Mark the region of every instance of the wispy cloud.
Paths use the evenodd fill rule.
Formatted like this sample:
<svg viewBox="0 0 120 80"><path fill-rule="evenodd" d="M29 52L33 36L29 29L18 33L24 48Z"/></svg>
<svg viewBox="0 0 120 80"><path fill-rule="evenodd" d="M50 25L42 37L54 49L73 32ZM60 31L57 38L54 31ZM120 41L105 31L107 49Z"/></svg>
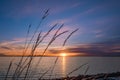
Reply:
<svg viewBox="0 0 120 80"><path fill-rule="evenodd" d="M74 9L83 5L85 3L81 2L75 2L71 3L67 3L67 4L62 3L62 5L57 5L57 7L54 7L53 5L52 13L54 14L58 14L63 12L67 10L70 11L68 10ZM67 6L66 7L66 5L67 5Z"/></svg>
<svg viewBox="0 0 120 80"><path fill-rule="evenodd" d="M4 41L0 43L0 50L4 53L14 54L17 53L21 54L24 48L26 38L15 38L9 41ZM50 47L60 47L65 39L66 36L68 36L68 34L73 30L69 27L63 27L58 33L58 34L63 32L67 30L69 31L69 32L63 35L56 39ZM45 38L38 48L41 49L39 48L43 49L45 48L45 47L50 41L53 36L57 30L56 27L55 29L51 31L49 35ZM30 44L30 46L28 50L29 51L30 50L33 43L36 39L35 37L32 42L28 44ZM48 32L43 32L41 36L43 37L43 35L44 35ZM31 36L28 37L28 43L31 38ZM34 36L37 36L38 32L37 34Z"/></svg>
<svg viewBox="0 0 120 80"><path fill-rule="evenodd" d="M15 55L16 54L18 53L16 52L22 51L23 49L24 38L19 38L21 39L15 38L17 39L12 39L14 40L0 42L0 52L10 55L8 54L14 54L14 52L16 51Z"/></svg>
<svg viewBox="0 0 120 80"><path fill-rule="evenodd" d="M65 39L70 33L70 32L74 30L74 29L69 26L67 26L65 25L58 33L58 34L64 32L64 31L68 31L68 32L60 36L54 41L52 45L56 47L61 46ZM51 31L51 33L47 36L43 42L43 43L47 43L45 44L47 45L57 30L56 27L55 29ZM44 35L48 32L43 32L43 36ZM76 34L78 33L74 34L74 36L78 35ZM57 26L57 28L58 28L58 27Z"/></svg>
<svg viewBox="0 0 120 80"><path fill-rule="evenodd" d="M69 54L72 53L79 55L81 55L81 53L84 53L83 56L120 56L120 43L119 42L116 44L115 45L116 41L115 42L111 41L113 42L109 41L109 43L105 42L101 43L85 44L84 45L82 44L83 45L78 45L73 47L73 46L67 48L63 50L57 49L51 49L50 52L56 54L58 54L62 52L65 52Z"/></svg>
<svg viewBox="0 0 120 80"><path fill-rule="evenodd" d="M9 47L3 46L0 46L0 48L8 50L13 50Z"/></svg>
<svg viewBox="0 0 120 80"><path fill-rule="evenodd" d="M103 30L96 30L92 32L94 33L96 38L103 38L101 37L105 36Z"/></svg>

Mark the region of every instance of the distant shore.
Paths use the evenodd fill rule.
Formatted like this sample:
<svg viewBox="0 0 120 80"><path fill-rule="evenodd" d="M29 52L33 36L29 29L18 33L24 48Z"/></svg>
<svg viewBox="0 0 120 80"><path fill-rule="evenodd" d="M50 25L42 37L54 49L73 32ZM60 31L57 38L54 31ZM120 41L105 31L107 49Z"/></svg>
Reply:
<svg viewBox="0 0 120 80"><path fill-rule="evenodd" d="M81 55L83 56L79 55L81 56L76 55L78 56L65 56L68 57L120 57L120 56L112 56L108 55L104 56L100 55L102 56L94 55ZM22 55L0 55L0 57L22 57ZM50 56L46 55L42 56L43 55L36 55L32 56L33 57L59 57L57 56ZM31 57L30 55L24 55L24 57ZM61 57L63 56L58 56Z"/></svg>

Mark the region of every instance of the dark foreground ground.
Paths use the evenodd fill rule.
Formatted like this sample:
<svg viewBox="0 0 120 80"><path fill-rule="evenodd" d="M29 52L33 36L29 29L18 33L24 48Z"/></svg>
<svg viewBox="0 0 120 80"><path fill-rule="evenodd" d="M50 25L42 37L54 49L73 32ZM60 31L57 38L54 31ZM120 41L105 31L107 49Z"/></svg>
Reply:
<svg viewBox="0 0 120 80"><path fill-rule="evenodd" d="M62 78L48 79L41 79L33 78L35 79L29 78L31 79L25 79L28 80L120 80L120 72L117 72L113 73L104 73L92 75L81 75L70 77L69 76L67 77ZM5 80L5 78L6 77L0 77L0 80ZM6 80L12 80L11 77L7 77L7 79ZM20 79L16 79L19 80L24 80L24 78L18 78Z"/></svg>
<svg viewBox="0 0 120 80"><path fill-rule="evenodd" d="M115 72L117 73L104 73L93 75L80 75L76 77L69 77L56 79L51 79L54 80L120 80L120 72Z"/></svg>

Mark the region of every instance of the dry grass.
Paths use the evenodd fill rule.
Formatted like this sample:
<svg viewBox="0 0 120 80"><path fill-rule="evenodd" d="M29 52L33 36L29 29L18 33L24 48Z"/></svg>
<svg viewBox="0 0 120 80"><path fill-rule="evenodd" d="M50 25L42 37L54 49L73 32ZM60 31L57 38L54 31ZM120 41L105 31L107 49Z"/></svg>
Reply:
<svg viewBox="0 0 120 80"><path fill-rule="evenodd" d="M38 65L42 63L41 61L49 47L50 47L52 43L54 43L55 40L62 35L63 35L68 32L70 31L68 30L66 30L60 33L60 31L64 26L64 24L63 24L60 26L59 27L54 34L51 39L46 46L46 47L43 52L42 54L43 55L39 57L39 59L33 69L32 63L34 58L35 52L38 47L39 45L40 47L40 43L42 43L47 36L53 31L56 26L58 26L58 24L57 23L50 28L46 34L42 35L42 33L41 29L38 35L37 34L41 26L41 24L46 18L49 14L49 10L50 9L46 10L41 19L40 22L36 28L30 40L28 40L28 37L30 33L30 30L32 26L31 23L28 27L28 31L27 32L26 39L23 52L22 56L16 67L12 77L12 80L17 80L21 77L24 79L22 80L26 80L30 79L28 80L33 79L31 78L35 76L34 75L38 74L32 70L34 69L35 70L39 67ZM51 67L42 74L39 75L38 80L41 80L51 69L51 74L49 78L50 80L53 73L55 66L59 58L60 57L56 57L56 58L52 67ZM62 47L64 47L67 41L78 29L76 29L70 33L63 43ZM8 68L5 78L5 80L7 80L8 75L12 65L13 61L11 61ZM30 49L31 46L31 51L30 52L30 56L28 57L25 56L27 52L27 51L29 47ZM31 45L31 43L34 41L34 44L32 44L32 48ZM37 37L35 36L36 34L37 36ZM40 71L39 71L40 73L42 72ZM32 77L29 76L33 75L32 76ZM35 42L34 40L35 39Z"/></svg>

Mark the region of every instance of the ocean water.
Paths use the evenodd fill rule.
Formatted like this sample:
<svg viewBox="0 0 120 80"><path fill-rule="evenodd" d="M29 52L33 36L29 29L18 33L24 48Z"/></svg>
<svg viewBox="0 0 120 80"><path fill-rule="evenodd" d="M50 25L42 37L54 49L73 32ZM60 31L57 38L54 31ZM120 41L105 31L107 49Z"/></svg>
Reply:
<svg viewBox="0 0 120 80"><path fill-rule="evenodd" d="M59 58L56 64L54 69L53 70L52 72L52 68L53 68L56 57L43 57L40 63L40 65L39 63L36 69L35 66L37 62L39 59L39 57L34 57L31 67L31 71L38 75L39 75L47 71L48 70L47 74L43 77L47 77L51 75L53 77L51 78L59 77L63 77L65 76L72 71L78 68L80 68L69 75L70 76L75 76L81 74L93 74L104 73L108 73L120 71L120 57L59 57ZM16 67L21 57L0 57L0 76L5 76L7 70L9 65L10 61L13 60L13 63L11 69L9 73L9 75L12 75L13 74ZM87 64L81 67L80 66L84 64ZM88 69L87 71L86 73L86 69Z"/></svg>

